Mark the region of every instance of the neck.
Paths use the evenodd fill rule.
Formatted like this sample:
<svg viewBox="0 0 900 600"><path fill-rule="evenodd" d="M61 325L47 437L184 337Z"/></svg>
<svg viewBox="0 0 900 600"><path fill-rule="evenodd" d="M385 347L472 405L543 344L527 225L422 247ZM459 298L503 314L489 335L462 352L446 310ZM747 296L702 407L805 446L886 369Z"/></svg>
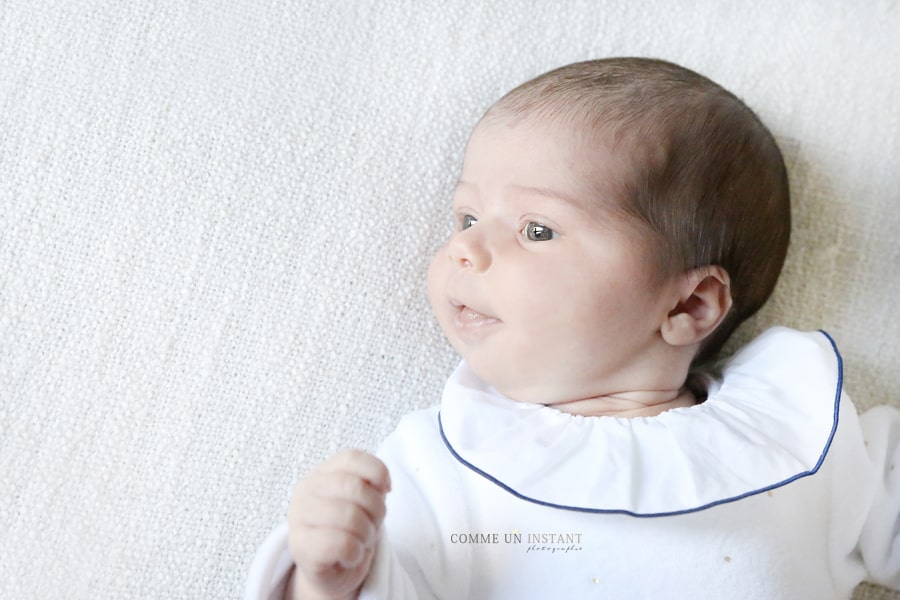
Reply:
<svg viewBox="0 0 900 600"><path fill-rule="evenodd" d="M585 416L606 416L626 418L655 416L670 409L697 405L697 397L686 387L676 390L631 391L587 398L579 399L552 404L552 407L570 414Z"/></svg>

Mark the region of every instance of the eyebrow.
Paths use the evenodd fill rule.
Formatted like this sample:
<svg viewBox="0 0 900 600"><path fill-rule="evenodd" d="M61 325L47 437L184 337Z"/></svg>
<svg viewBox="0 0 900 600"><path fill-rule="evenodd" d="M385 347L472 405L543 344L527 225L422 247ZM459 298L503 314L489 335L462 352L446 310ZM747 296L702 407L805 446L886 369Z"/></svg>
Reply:
<svg viewBox="0 0 900 600"><path fill-rule="evenodd" d="M517 191L538 195L547 198L561 201L576 208L582 208L582 203L576 200L573 196L548 188L514 184L508 186ZM457 187L461 186L472 187L477 187L474 183L460 179L457 182Z"/></svg>

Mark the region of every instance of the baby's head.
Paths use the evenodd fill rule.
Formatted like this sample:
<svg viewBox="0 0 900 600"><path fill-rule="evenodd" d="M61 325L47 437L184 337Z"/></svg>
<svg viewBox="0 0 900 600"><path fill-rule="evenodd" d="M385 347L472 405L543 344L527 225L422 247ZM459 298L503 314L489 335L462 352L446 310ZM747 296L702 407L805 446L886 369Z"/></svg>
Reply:
<svg viewBox="0 0 900 600"><path fill-rule="evenodd" d="M458 228L433 264L428 285L438 319L454 346L482 377L515 399L552 403L554 386L563 385L567 396L627 389L630 377L638 390L684 382L689 364L713 357L737 326L764 305L775 285L788 247L790 212L787 176L782 157L769 131L740 100L710 80L676 65L651 59L621 58L576 63L551 71L512 90L487 111L470 139L454 202ZM662 365L674 365L664 377L649 376ZM569 389L563 378L592 381ZM521 331L505 331L518 322Z"/></svg>

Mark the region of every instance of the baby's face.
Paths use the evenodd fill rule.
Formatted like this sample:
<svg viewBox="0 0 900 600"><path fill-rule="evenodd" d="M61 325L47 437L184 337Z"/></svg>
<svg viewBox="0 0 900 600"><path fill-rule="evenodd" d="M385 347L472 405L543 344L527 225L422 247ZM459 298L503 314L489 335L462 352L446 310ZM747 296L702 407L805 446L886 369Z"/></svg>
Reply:
<svg viewBox="0 0 900 600"><path fill-rule="evenodd" d="M454 347L481 378L512 399L549 405L628 389L632 366L649 352L659 340L659 327L670 309L665 288L672 284L657 277L648 245L638 228L618 211L614 200L603 195L603 180L612 181L623 164L609 151L585 148L577 138L563 128L531 119L514 125L505 120L483 121L470 137L453 203L456 227L446 245L433 258L428 277L429 297L440 325Z"/></svg>

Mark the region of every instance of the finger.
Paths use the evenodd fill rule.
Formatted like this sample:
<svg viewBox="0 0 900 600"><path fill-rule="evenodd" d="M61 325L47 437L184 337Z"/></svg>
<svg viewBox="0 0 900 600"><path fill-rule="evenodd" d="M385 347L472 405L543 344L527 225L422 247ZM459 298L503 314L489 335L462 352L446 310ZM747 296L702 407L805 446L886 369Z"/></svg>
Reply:
<svg viewBox="0 0 900 600"><path fill-rule="evenodd" d="M358 504L348 501L340 501L318 498L312 498L303 506L304 510L289 516L289 522L292 528L300 528L311 529L322 528L340 530L354 536L363 544L373 544L376 537L378 523L373 521L369 514Z"/></svg>
<svg viewBox="0 0 900 600"><path fill-rule="evenodd" d="M364 451L353 449L348 449L339 452L326 462L335 469L356 475L377 489L385 493L390 490L390 476L387 468L380 459Z"/></svg>
<svg viewBox="0 0 900 600"><path fill-rule="evenodd" d="M351 569L358 565L366 556L366 545L362 543L354 536L349 534L342 530L319 527L303 531L302 535L293 536L289 537L289 547L296 564L309 573L321 573L336 566L346 569Z"/></svg>
<svg viewBox="0 0 900 600"><path fill-rule="evenodd" d="M315 479L298 492L298 502L318 498L333 501L349 501L358 505L369 514L370 518L376 523L380 523L384 516L385 508L385 493L375 488L365 481L354 475L336 472Z"/></svg>

